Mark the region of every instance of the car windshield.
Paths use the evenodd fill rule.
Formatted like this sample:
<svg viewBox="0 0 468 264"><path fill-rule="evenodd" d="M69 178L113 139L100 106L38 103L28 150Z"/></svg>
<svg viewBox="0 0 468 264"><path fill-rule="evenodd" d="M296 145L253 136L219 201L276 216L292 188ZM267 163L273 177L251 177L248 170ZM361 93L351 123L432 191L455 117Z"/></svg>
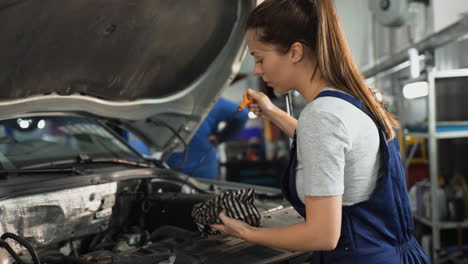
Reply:
<svg viewBox="0 0 468 264"><path fill-rule="evenodd" d="M139 162L144 162L140 156L124 143L107 127L93 119L79 116L40 116L42 117L18 118L0 121L0 162L4 170L11 170L38 164L51 162L52 163L65 160L71 160L84 156L92 158L129 160Z"/></svg>

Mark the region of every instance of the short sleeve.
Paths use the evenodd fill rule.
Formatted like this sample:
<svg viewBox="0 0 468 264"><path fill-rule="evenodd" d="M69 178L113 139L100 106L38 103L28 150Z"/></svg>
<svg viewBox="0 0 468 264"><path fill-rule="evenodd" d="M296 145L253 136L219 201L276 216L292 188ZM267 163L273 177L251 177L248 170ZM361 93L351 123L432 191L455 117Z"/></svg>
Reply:
<svg viewBox="0 0 468 264"><path fill-rule="evenodd" d="M332 113L307 109L309 111L302 112L297 126L298 159L302 168L304 195L313 196L335 196L344 194L344 175L345 159L352 147L350 138L341 120Z"/></svg>

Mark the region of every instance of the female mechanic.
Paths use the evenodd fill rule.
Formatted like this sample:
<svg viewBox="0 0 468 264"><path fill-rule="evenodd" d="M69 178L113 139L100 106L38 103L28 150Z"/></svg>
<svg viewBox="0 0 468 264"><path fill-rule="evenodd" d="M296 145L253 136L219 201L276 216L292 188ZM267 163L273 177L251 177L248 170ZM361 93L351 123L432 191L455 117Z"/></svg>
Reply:
<svg viewBox="0 0 468 264"><path fill-rule="evenodd" d="M223 223L212 228L257 244L297 251L314 251L311 263L431 263L413 236L413 225L399 149L394 129L398 127L398 122L382 105L365 83L349 52L332 0L266 0L252 11L247 20L246 35L248 47L255 60L254 72L279 94L294 90L300 93L308 103L297 120L273 105L265 94L250 90L249 95L256 102L248 106L250 110L260 117L271 120L279 126L285 133L294 138L288 170L283 179L283 192L294 207L305 219L303 223L276 228L255 228L241 221L228 217L224 212L219 215Z"/></svg>

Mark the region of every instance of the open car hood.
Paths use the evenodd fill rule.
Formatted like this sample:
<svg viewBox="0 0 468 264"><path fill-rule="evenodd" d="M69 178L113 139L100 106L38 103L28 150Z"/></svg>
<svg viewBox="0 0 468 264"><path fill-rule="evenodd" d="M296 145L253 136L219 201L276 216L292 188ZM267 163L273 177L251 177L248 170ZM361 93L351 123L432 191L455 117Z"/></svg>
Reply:
<svg viewBox="0 0 468 264"><path fill-rule="evenodd" d="M235 75L245 54L244 25L247 14L256 5L256 0L239 0L231 1L209 0L190 1L182 0L78 0L59 1L55 0L0 0L0 119L24 116L34 113L55 112L70 112L87 114L98 118L115 120L129 129L149 145L152 151L162 155L171 152L178 144L177 138L167 126L172 127L185 140L189 140L223 89Z"/></svg>

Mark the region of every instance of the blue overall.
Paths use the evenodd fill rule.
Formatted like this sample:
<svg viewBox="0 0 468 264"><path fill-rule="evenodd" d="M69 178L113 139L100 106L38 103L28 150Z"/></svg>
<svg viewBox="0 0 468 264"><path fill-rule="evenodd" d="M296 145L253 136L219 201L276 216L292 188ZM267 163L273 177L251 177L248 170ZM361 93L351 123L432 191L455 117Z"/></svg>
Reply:
<svg viewBox="0 0 468 264"><path fill-rule="evenodd" d="M342 215L341 234L336 249L332 251L315 251L312 256L312 263L316 264L329 263L351 263L382 264L387 263L391 264L402 263L431 263L413 236L413 222L406 188L405 177L401 161L399 147L397 140L387 141L379 123L361 102L357 99L344 93L326 90L321 92L317 97L331 96L345 100L365 112L375 123L379 129L380 139L381 167L380 176L373 193L368 200L349 206L343 206ZM305 206L298 196L296 186L296 168L297 162L296 139L295 137L291 150L288 169L283 179L283 191L286 197L297 211L306 218Z"/></svg>

